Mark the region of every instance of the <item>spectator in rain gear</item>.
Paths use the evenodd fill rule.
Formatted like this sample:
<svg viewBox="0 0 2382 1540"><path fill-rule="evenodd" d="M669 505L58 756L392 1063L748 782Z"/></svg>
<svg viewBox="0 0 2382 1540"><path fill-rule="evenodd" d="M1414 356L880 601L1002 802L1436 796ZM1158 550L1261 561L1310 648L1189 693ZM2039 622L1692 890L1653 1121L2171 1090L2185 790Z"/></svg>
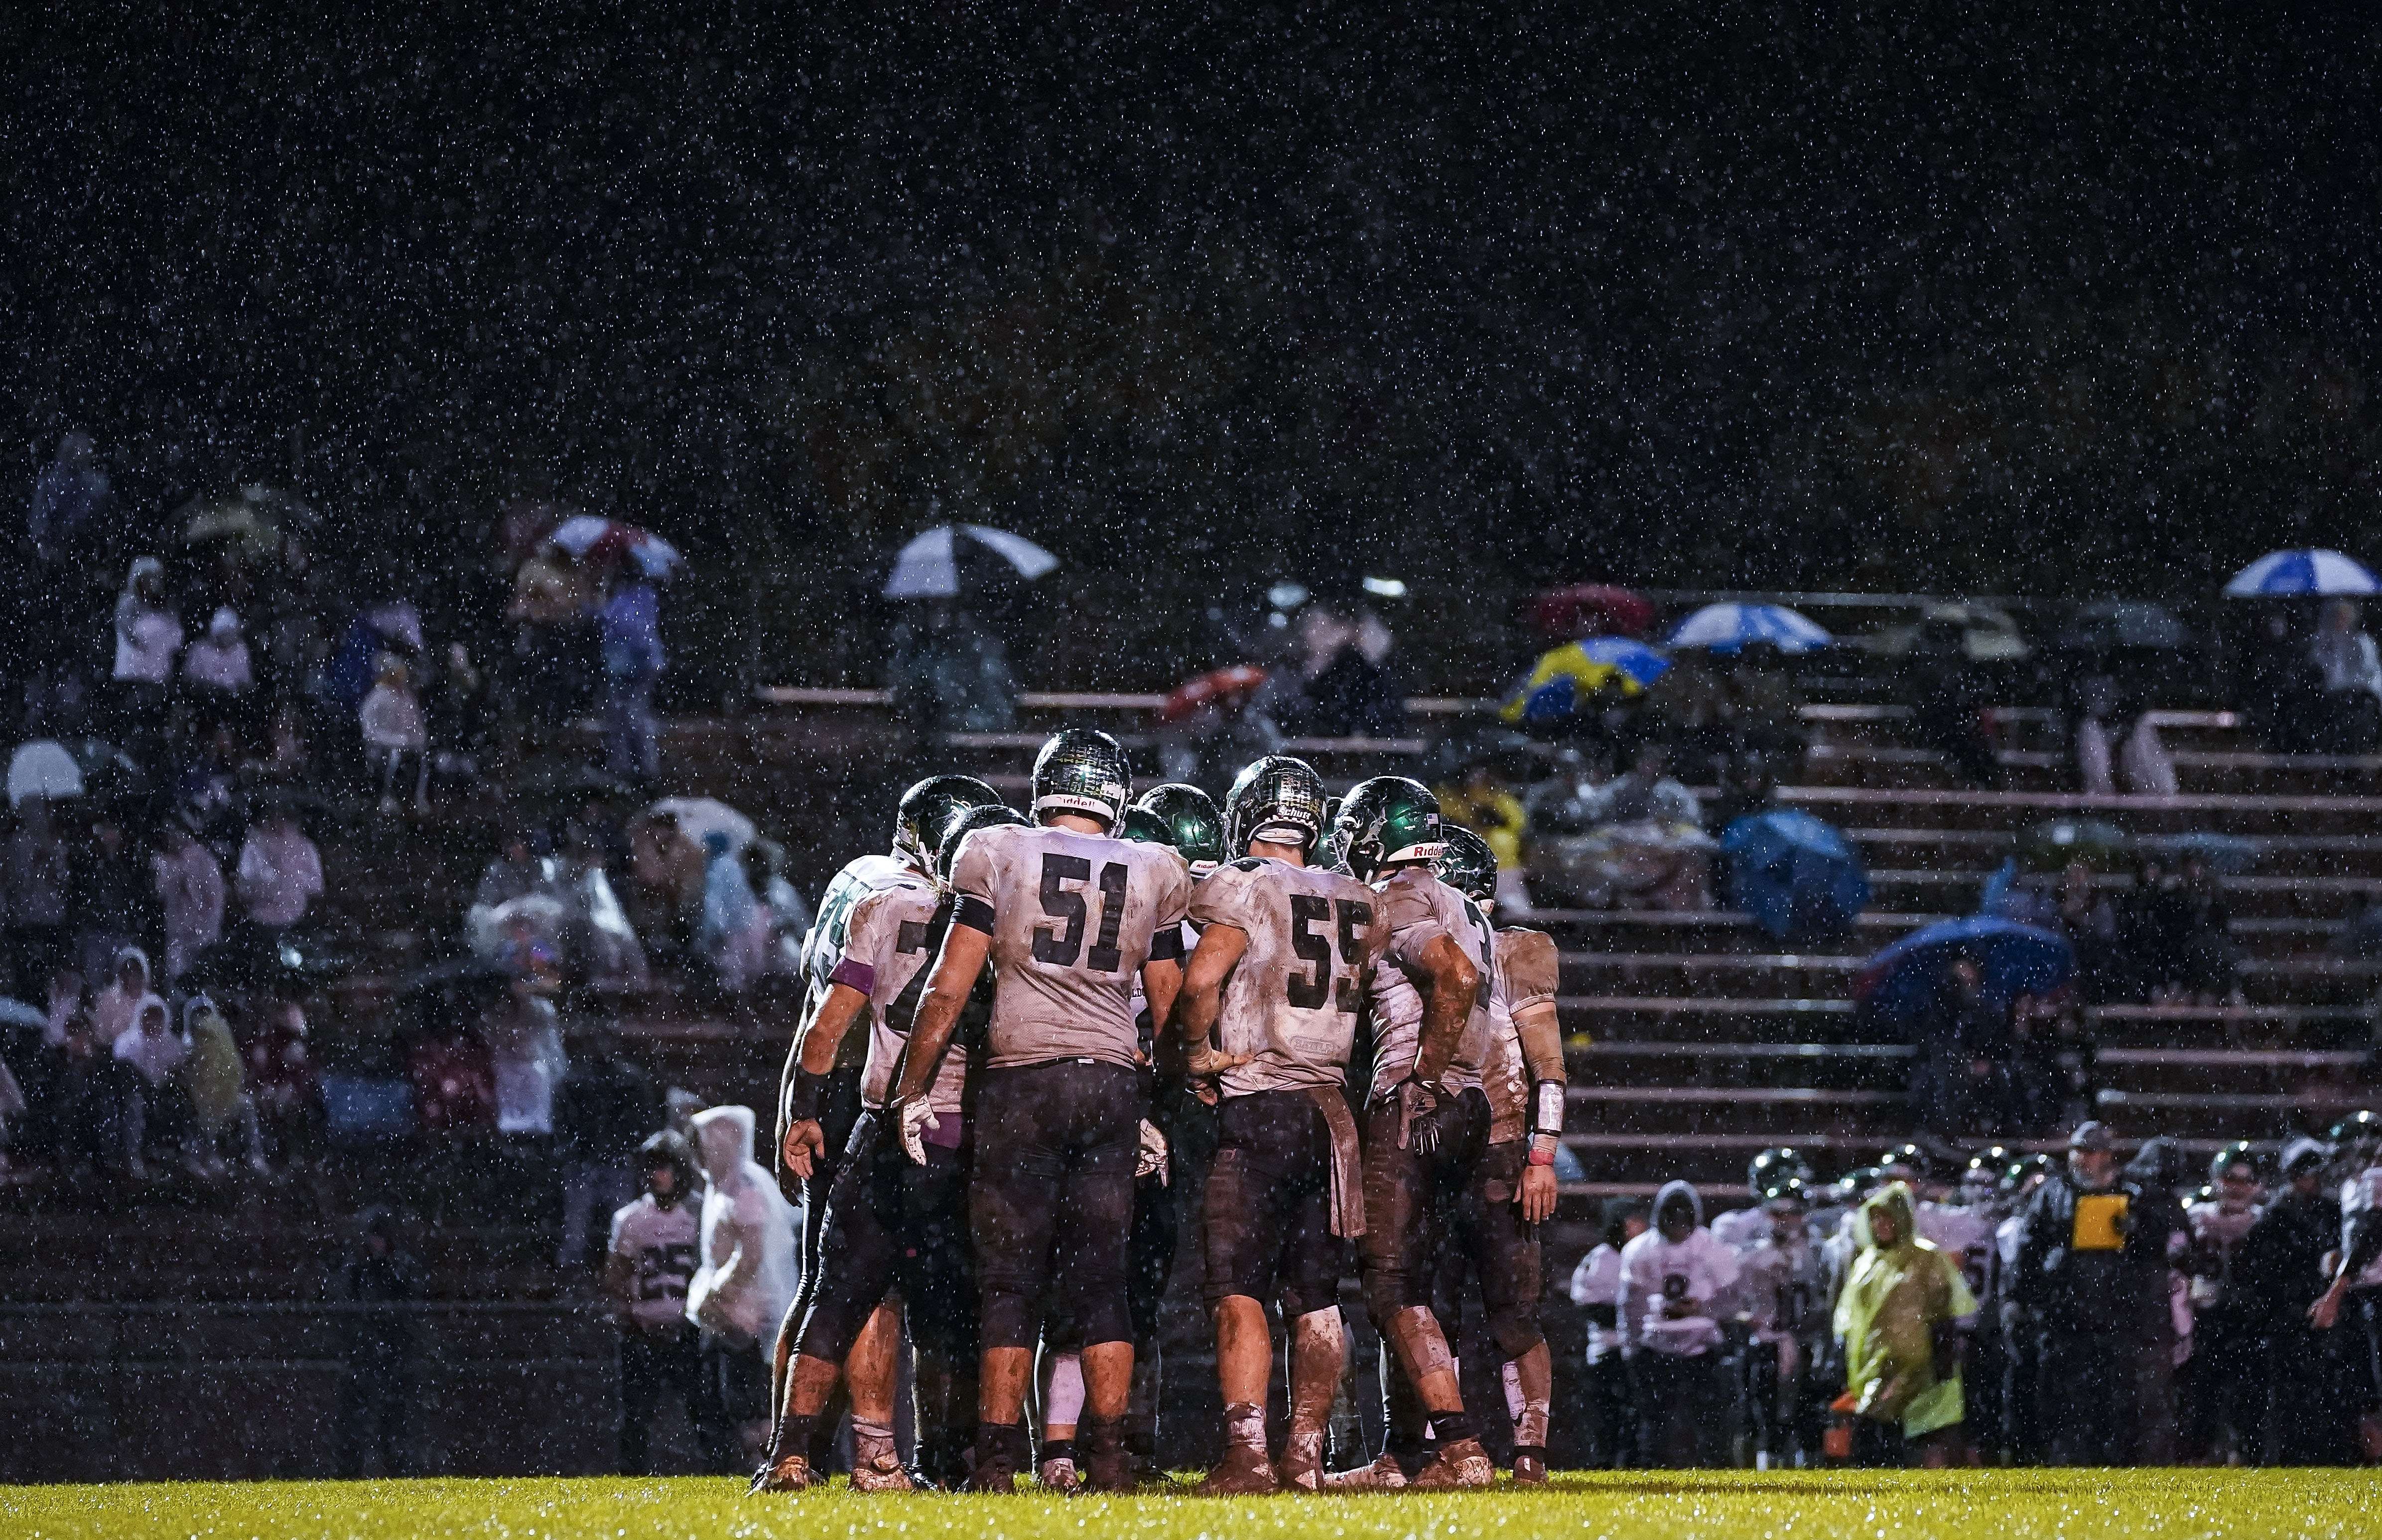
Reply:
<svg viewBox="0 0 2382 1540"><path fill-rule="evenodd" d="M2149 1340L2167 1340L2171 1261L2188 1244L2173 1198L2149 1193L2119 1172L2110 1131L2098 1121L2085 1121L2070 1135L2068 1168L2049 1175L2027 1204L2009 1284L2025 1327L2035 1334L2039 1407L2052 1464L2129 1464L2141 1434L2135 1383L2138 1357Z"/></svg>
<svg viewBox="0 0 2382 1540"><path fill-rule="evenodd" d="M95 534L109 531L113 502L112 478L97 457L92 438L79 429L63 434L55 457L36 481L27 514L27 533L38 560L55 568Z"/></svg>
<svg viewBox="0 0 2382 1540"><path fill-rule="evenodd" d="M776 1179L754 1159L755 1114L746 1106L710 1106L694 1118L698 1157L707 1184L703 1203L699 1265L687 1292L686 1316L703 1330L701 1351L707 1404L717 1407L719 1421L705 1432L715 1464L722 1473L749 1468L765 1453L771 1426L769 1350L794 1293L793 1241L800 1216L781 1195Z"/></svg>
<svg viewBox="0 0 2382 1540"><path fill-rule="evenodd" d="M112 676L117 691L121 747L153 778L163 766L165 718L177 658L185 639L183 625L166 599L164 566L155 556L141 556L133 562L113 614L114 659Z"/></svg>
<svg viewBox="0 0 2382 1540"><path fill-rule="evenodd" d="M77 961L87 977L109 975L122 947L149 948L161 929L161 913L153 869L118 818L104 812L90 823L91 840L80 850L73 870L72 916L77 937Z"/></svg>
<svg viewBox="0 0 2382 1540"><path fill-rule="evenodd" d="M2315 1324L2316 1306L2327 1290L2325 1258L2340 1244L2341 1207L2323 1188L2328 1153L2317 1141L2300 1137L2285 1147L2278 1164L2285 1185L2245 1235L2234 1258L2233 1277L2260 1328L2263 1375L2265 1381L2265 1424L2262 1437L2268 1460L2280 1464L2325 1463L2348 1456L2342 1431L2327 1414L2332 1367L2323 1329Z"/></svg>
<svg viewBox="0 0 2382 1540"><path fill-rule="evenodd" d="M252 733L245 703L255 684L250 651L235 612L227 606L215 610L206 631L185 650L180 666L186 699L192 704L199 730L203 734L218 723L231 723L245 739Z"/></svg>
<svg viewBox="0 0 2382 1540"><path fill-rule="evenodd" d="M109 984L93 998L92 1008L94 1026L103 1040L110 1044L136 1026L144 1003L160 997L154 993L148 955L140 947L128 945L117 950L108 975Z"/></svg>
<svg viewBox="0 0 2382 1540"><path fill-rule="evenodd" d="M1856 1455L1862 1464L1918 1464L1935 1469L1961 1463L1965 1456L1965 1402L1960 1374L1966 1332L1972 1328L1979 1306L1966 1281L1959 1261L1918 1237L1911 1190L1897 1180L1872 1194L1860 1209L1856 1231L1861 1244L1836 1305L1834 1326L1846 1356L1847 1391L1838 1406L1858 1415Z"/></svg>
<svg viewBox="0 0 2382 1540"><path fill-rule="evenodd" d="M411 801L417 812L427 805L427 722L405 660L387 653L376 661L375 682L360 703L357 718L368 765L376 775L380 791L379 809L384 814L397 812L400 772L411 767Z"/></svg>
<svg viewBox="0 0 2382 1540"><path fill-rule="evenodd" d="M213 1175L221 1171L220 1147L227 1140L236 1138L252 1170L261 1175L267 1171L254 1102L247 1091L241 1057L224 1017L208 996L197 994L183 1004L184 1033L190 1054L181 1066L180 1080L190 1102L199 1155Z"/></svg>
<svg viewBox="0 0 2382 1540"><path fill-rule="evenodd" d="M704 837L706 863L697 950L711 966L721 987L731 993L742 993L767 964L768 919L726 833L715 829Z"/></svg>
<svg viewBox="0 0 2382 1540"><path fill-rule="evenodd" d="M248 924L268 943L304 919L310 901L325 892L319 851L287 808L272 809L250 829L238 858L234 887L244 904Z"/></svg>
<svg viewBox="0 0 2382 1540"><path fill-rule="evenodd" d="M2361 627L2360 609L2354 601L2343 598L2326 605L2320 627L2308 644L2308 654L2320 674L2322 692L2315 709L2316 746L2323 752L2350 754L2372 753L2382 738L2382 659L2372 638Z"/></svg>
<svg viewBox="0 0 2382 1540"><path fill-rule="evenodd" d="M666 666L659 628L657 588L650 582L630 580L616 584L598 615L605 682L603 709L606 768L611 775L648 786L658 774L658 727L653 710L654 692Z"/></svg>
<svg viewBox="0 0 2382 1540"><path fill-rule="evenodd" d="M176 820L166 825L162 849L152 859L162 913L165 945L165 979L169 982L184 977L204 949L222 939L225 907L225 885L221 868L214 855L186 825Z"/></svg>
<svg viewBox="0 0 2382 1540"><path fill-rule="evenodd" d="M412 1460L406 1427L411 1387L414 1332L408 1308L422 1293L413 1261L401 1248L396 1216L387 1208L374 1207L360 1216L361 1237L338 1276L335 1299L342 1307L346 1337L338 1433L338 1458L340 1476L351 1480L364 1475L369 1451L378 1451L383 1475L395 1478L411 1474Z"/></svg>
<svg viewBox="0 0 2382 1540"><path fill-rule="evenodd" d="M1728 1389L1724 1377L1720 1314L1740 1270L1736 1255L1703 1226L1701 1200L1691 1184L1674 1179L1657 1192L1653 1227L1623 1247L1616 1305L1639 1412L1640 1456L1650 1467L1716 1466L1723 1462Z"/></svg>

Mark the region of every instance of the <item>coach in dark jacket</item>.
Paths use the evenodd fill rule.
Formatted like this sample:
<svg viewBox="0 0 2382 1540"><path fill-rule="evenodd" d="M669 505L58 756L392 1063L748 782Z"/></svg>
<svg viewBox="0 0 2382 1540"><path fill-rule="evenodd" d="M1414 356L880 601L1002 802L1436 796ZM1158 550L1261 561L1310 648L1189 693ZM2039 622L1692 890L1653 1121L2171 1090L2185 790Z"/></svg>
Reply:
<svg viewBox="0 0 2382 1540"><path fill-rule="evenodd" d="M2167 1335L2169 1257L2186 1243L2182 1215L2172 1195L2120 1175L2108 1128L2087 1120L2071 1136L2068 1168L2046 1179L2025 1209L2011 1289L2029 1326L2036 1334L2038 1398L2051 1462L2069 1466L2130 1463L2143 1441L2135 1383L2140 1355Z"/></svg>

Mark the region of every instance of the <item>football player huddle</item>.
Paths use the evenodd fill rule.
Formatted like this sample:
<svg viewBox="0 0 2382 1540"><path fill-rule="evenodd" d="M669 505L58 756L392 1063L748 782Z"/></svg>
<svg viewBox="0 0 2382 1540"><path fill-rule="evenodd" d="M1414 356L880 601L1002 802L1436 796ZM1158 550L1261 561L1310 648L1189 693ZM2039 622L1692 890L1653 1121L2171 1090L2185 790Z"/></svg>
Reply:
<svg viewBox="0 0 2382 1540"><path fill-rule="evenodd" d="M1396 776L1361 782L1336 809L1307 763L1273 754L1244 768L1220 808L1196 787L1163 785L1133 801L1125 752L1106 733L1070 728L1042 746L1022 814L972 776L932 776L901 799L892 853L853 861L828 889L804 952L811 996L782 1078L778 1131L783 1180L808 1199L800 1291L780 1334L773 1445L754 1490L796 1492L819 1483L829 1434L850 1411L853 1489L1013 1491L1023 1475L1051 1490L1127 1491L1161 1476L1156 1462L1158 1313L1179 1244L1199 1246L1223 1409L1223 1456L1199 1490L1214 1495L1486 1486L1495 1476L1434 1304L1472 1271L1502 1368L1517 1482L1543 1482L1552 1365L1539 1326L1538 1226L1553 1213L1565 1085L1551 939L1492 924L1494 861L1476 836L1445 825L1428 788ZM1371 1463L1327 1470L1326 1426L1348 1362L1340 1289L1353 1267L1380 1337L1386 1446ZM1197 1235L1177 1237L1176 1144L1208 1150ZM897 1372L905 1331L914 1354L915 1457L905 1462L894 1443ZM1288 1425L1277 1447L1268 1433L1270 1377L1286 1358Z"/></svg>

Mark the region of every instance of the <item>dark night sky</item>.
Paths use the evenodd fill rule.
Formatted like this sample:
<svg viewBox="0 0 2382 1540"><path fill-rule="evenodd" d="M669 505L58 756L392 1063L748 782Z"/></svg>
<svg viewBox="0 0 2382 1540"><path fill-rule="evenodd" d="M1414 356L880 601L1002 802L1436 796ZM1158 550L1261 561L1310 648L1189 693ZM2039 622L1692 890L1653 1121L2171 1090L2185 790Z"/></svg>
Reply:
<svg viewBox="0 0 2382 1540"><path fill-rule="evenodd" d="M1448 562L1469 587L1572 574L1651 581L2179 593L2286 538L2357 545L2374 513L2377 29L2358 9L2110 5L2091 19L2004 19L2019 7L1733 6L1708 22L1425 6L1393 24L1348 6L1115 8L1016 22L952 5L890 20L498 24L468 6L384 27L304 17L278 29L15 18L0 36L11 63L2 286L23 486L69 422L92 427L132 502L152 508L242 472L285 477L301 428L304 484L374 539L435 553L471 538L502 497L544 488L673 530L705 560L759 550L748 584L841 584L845 548L872 553L938 508L981 511L1084 554L1132 544L1138 569L1207 551L1260 580L1276 567Z"/></svg>

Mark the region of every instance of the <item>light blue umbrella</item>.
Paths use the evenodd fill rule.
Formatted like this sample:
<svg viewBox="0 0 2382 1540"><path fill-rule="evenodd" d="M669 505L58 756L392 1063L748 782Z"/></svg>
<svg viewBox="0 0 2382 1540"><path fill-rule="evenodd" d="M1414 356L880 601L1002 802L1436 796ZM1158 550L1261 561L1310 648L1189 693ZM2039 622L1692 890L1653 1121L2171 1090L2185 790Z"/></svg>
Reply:
<svg viewBox="0 0 2382 1540"><path fill-rule="evenodd" d="M2382 581L2363 564L2337 551L2318 547L2272 551L2241 569L2224 586L2224 595L2230 597L2362 594L2382 593Z"/></svg>
<svg viewBox="0 0 2382 1540"><path fill-rule="evenodd" d="M1675 628L1667 641L1674 647L1701 648L1718 652L1736 652L1755 642L1772 642L1783 653L1799 654L1832 644L1831 633L1798 612L1781 605L1729 603L1708 605L1690 614Z"/></svg>

